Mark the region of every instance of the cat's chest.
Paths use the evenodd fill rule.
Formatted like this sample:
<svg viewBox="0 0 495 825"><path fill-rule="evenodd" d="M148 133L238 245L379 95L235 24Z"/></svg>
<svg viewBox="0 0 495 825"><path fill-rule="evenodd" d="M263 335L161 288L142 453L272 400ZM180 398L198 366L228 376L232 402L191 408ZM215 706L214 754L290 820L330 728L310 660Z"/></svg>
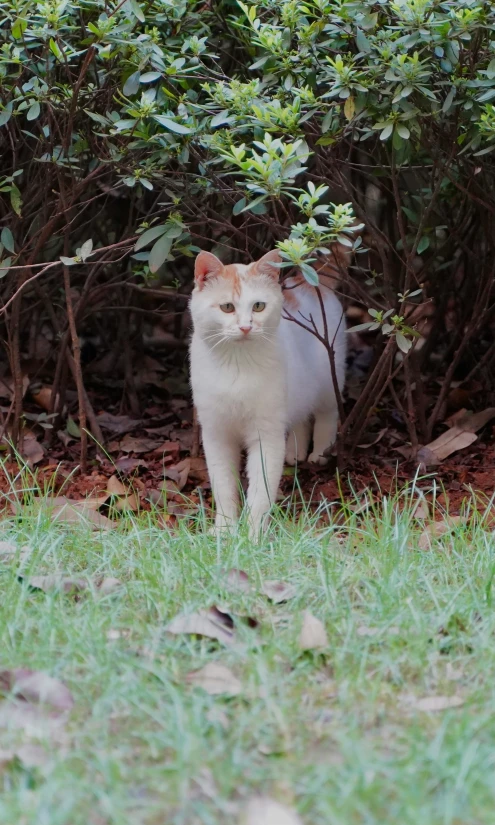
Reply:
<svg viewBox="0 0 495 825"><path fill-rule="evenodd" d="M238 410L239 414L275 398L279 404L286 392L286 379L284 365L281 361L279 352L261 353L254 350L234 351L223 356L212 357L211 353L193 346L191 352L191 375L193 392L197 400L209 401L216 406L220 404L228 405L231 411Z"/></svg>

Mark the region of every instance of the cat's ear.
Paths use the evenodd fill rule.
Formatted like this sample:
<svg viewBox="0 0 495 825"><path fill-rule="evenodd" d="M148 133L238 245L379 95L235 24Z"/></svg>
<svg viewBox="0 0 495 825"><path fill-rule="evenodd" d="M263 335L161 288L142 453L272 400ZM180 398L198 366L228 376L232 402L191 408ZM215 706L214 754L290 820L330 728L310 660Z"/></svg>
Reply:
<svg viewBox="0 0 495 825"><path fill-rule="evenodd" d="M197 285L201 289L209 278L218 276L222 273L223 265L221 261L213 254L202 250L198 255L195 262L195 280Z"/></svg>
<svg viewBox="0 0 495 825"><path fill-rule="evenodd" d="M282 260L278 250L272 250L266 254L256 262L255 269L256 273L259 274L267 275L277 282L279 281L280 271L280 267L276 264L280 264Z"/></svg>

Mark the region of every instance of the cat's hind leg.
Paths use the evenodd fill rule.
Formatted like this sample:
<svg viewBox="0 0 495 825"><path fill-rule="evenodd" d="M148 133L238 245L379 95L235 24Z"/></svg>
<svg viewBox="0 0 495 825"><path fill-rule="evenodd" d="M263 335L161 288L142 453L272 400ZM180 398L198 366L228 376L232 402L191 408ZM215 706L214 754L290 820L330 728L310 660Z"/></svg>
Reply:
<svg viewBox="0 0 495 825"><path fill-rule="evenodd" d="M308 453L309 442L311 433L311 427L308 419L294 426L289 432L286 445L285 460L286 464L290 465L294 465L298 462L305 461Z"/></svg>
<svg viewBox="0 0 495 825"><path fill-rule="evenodd" d="M336 438L338 422L338 411L336 405L323 410L316 411L313 435L313 451L308 457L308 461L322 466L328 464L328 457L324 454L333 444Z"/></svg>

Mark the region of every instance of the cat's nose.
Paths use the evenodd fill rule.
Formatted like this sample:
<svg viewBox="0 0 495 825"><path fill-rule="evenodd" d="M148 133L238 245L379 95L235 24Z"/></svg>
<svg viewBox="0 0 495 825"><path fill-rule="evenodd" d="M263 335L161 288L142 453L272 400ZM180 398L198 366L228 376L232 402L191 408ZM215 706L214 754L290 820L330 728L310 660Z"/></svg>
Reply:
<svg viewBox="0 0 495 825"><path fill-rule="evenodd" d="M251 325L247 326L240 326L239 329L246 335L251 331L252 327Z"/></svg>

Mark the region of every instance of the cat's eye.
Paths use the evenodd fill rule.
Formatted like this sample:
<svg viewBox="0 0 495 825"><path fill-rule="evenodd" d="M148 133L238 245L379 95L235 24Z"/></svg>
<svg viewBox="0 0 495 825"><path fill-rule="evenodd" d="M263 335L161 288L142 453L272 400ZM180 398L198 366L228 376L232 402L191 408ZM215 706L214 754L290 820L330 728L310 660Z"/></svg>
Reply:
<svg viewBox="0 0 495 825"><path fill-rule="evenodd" d="M253 307L253 311L256 312L260 312L264 310L267 303L260 301L254 303Z"/></svg>
<svg viewBox="0 0 495 825"><path fill-rule="evenodd" d="M220 308L223 312L228 313L233 313L235 310L234 304L229 302L221 305L220 304Z"/></svg>

